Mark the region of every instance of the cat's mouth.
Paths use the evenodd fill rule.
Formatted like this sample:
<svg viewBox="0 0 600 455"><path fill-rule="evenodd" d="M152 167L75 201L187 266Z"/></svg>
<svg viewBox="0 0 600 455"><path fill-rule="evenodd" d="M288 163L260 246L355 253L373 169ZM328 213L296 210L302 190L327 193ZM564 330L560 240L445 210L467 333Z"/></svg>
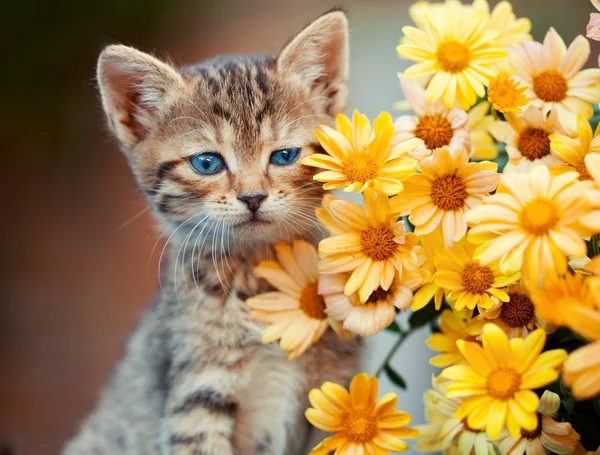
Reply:
<svg viewBox="0 0 600 455"><path fill-rule="evenodd" d="M256 214L252 214L250 217L245 220L235 224L236 227L254 226L263 225L268 225L272 224L272 222L260 217L260 216Z"/></svg>

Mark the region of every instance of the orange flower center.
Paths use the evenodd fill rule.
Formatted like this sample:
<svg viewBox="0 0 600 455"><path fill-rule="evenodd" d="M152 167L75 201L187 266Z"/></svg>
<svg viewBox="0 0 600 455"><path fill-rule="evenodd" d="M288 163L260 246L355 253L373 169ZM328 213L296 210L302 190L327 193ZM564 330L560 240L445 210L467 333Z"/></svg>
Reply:
<svg viewBox="0 0 600 455"><path fill-rule="evenodd" d="M524 294L518 293L509 293L509 302L502 303L500 318L503 321L510 327L513 328L524 327L531 323L534 317L534 306L529 297Z"/></svg>
<svg viewBox="0 0 600 455"><path fill-rule="evenodd" d="M500 368L490 373L487 380L488 395L496 399L503 400L507 400L513 397L514 395L519 389L521 382L521 376L517 371L511 368Z"/></svg>
<svg viewBox="0 0 600 455"><path fill-rule="evenodd" d="M527 431L523 429L521 430L521 434L524 438L529 440L533 440L537 438L541 435L542 431L542 415L539 413L537 413L537 417L538 423L536 430L532 431Z"/></svg>
<svg viewBox="0 0 600 455"><path fill-rule="evenodd" d="M436 59L439 66L443 71L450 73L457 73L462 71L468 67L471 59L471 53L468 47L460 41L450 40L443 43L437 48L436 55Z"/></svg>
<svg viewBox="0 0 600 455"><path fill-rule="evenodd" d="M415 137L422 139L428 149L434 149L449 145L453 136L453 129L446 117L439 114L421 116L414 132Z"/></svg>
<svg viewBox="0 0 600 455"><path fill-rule="evenodd" d="M377 163L364 152L360 152L353 154L344 167L343 172L348 181L364 183L376 177L378 169Z"/></svg>
<svg viewBox="0 0 600 455"><path fill-rule="evenodd" d="M435 180L432 185L430 194L433 202L440 210L451 211L463 208L464 202L468 195L466 185L462 179L454 172L443 175Z"/></svg>
<svg viewBox="0 0 600 455"><path fill-rule="evenodd" d="M536 235L541 235L545 234L551 229L555 227L560 218L558 210L555 204L549 200L542 199L529 202L524 206L520 214L520 226L528 233Z"/></svg>
<svg viewBox="0 0 600 455"><path fill-rule="evenodd" d="M314 282L307 285L302 289L299 300L301 310L310 318L321 320L326 319L325 309L326 309L323 297L318 294L318 283Z"/></svg>
<svg viewBox="0 0 600 455"><path fill-rule="evenodd" d="M521 132L518 139L517 146L520 153L526 158L531 161L542 158L551 153L549 134L543 130L535 128L528 128Z"/></svg>
<svg viewBox="0 0 600 455"><path fill-rule="evenodd" d="M463 287L471 294L479 295L485 293L491 286L494 280L494 275L491 269L486 266L483 266L477 262L472 262L465 266L462 272L461 278Z"/></svg>
<svg viewBox="0 0 600 455"><path fill-rule="evenodd" d="M579 174L579 175L578 179L582 181L585 180L591 180L592 178L585 164L585 160L582 158L579 163L575 166L576 170Z"/></svg>
<svg viewBox="0 0 600 455"><path fill-rule="evenodd" d="M490 83L488 91L488 98L494 108L502 112L518 110L519 107L527 103L527 99L523 94L524 88L519 86L519 84L508 77L504 75L500 75L493 79Z"/></svg>
<svg viewBox="0 0 600 455"><path fill-rule="evenodd" d="M386 300L388 295L390 292L390 290L387 291L380 287L379 287L374 291L372 293L367 300L366 303L376 303L381 300Z"/></svg>
<svg viewBox="0 0 600 455"><path fill-rule="evenodd" d="M349 441L357 443L363 443L371 441L377 433L377 420L375 416L371 415L369 411L360 409L357 409L347 414L343 420L342 425L343 429L342 432L345 438Z"/></svg>
<svg viewBox="0 0 600 455"><path fill-rule="evenodd" d="M377 227L370 227L361 233L361 247L366 256L374 260L381 261L391 257L396 252L398 245L394 240L395 236L391 228L382 224Z"/></svg>
<svg viewBox="0 0 600 455"><path fill-rule="evenodd" d="M568 85L566 80L562 74L555 70L547 70L538 74L533 77L533 90L540 99L546 102L559 102L565 99L568 89Z"/></svg>

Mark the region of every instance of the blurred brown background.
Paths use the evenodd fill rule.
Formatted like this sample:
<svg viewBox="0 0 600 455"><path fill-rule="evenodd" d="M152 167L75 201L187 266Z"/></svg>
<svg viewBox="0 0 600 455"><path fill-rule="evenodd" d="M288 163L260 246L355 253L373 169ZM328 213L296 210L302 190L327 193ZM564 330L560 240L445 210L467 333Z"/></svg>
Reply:
<svg viewBox="0 0 600 455"><path fill-rule="evenodd" d="M395 73L407 64L396 58L395 47L407 18L408 0L297 0L169 0L113 0L81 2L28 0L4 2L2 78L1 141L3 151L1 188L0 353L0 453L26 455L56 454L94 403L115 361L119 358L125 338L156 289L157 263L162 244L143 200L133 184L125 161L106 133L94 82L95 59L103 46L117 41L168 57L177 63L192 63L220 53L246 53L275 50L306 23L333 6L342 6L348 11L351 25L351 108L357 107L371 116L390 107L401 96ZM576 34L583 33L593 7L588 0L513 0L517 15L531 17L538 40L552 24L569 43ZM595 64L600 48L594 43L590 64ZM416 404L421 402L420 394L411 391ZM417 365L427 365L425 357Z"/></svg>

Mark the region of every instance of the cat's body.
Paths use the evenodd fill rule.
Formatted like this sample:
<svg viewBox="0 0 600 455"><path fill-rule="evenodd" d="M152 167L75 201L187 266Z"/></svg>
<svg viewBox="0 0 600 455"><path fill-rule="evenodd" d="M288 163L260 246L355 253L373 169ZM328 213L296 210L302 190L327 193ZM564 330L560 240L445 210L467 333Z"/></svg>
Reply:
<svg viewBox="0 0 600 455"><path fill-rule="evenodd" d="M312 171L301 166L298 161L282 164L273 161L273 151L301 149L301 157L319 150L312 132L319 123L328 123L345 105L347 68L347 22L342 12L332 12L318 19L298 35L277 57L223 58L177 71L152 57L123 46L110 46L100 57L98 74L103 100L111 128L120 141L139 184L170 235L161 274L161 291L129 340L126 351L100 401L75 438L65 447L65 455L94 454L122 454L126 455L207 454L306 454L309 449L309 426L304 417L308 391L326 380L346 384L358 369L358 341L342 341L331 330L297 361L288 361L285 354L276 344L260 344L260 326L252 320L244 299L268 289L267 283L254 277L251 269L261 260L272 258L272 242L304 238L316 243L319 234L312 216L322 194L319 185L311 181ZM200 154L204 168L195 173L189 158Z"/></svg>

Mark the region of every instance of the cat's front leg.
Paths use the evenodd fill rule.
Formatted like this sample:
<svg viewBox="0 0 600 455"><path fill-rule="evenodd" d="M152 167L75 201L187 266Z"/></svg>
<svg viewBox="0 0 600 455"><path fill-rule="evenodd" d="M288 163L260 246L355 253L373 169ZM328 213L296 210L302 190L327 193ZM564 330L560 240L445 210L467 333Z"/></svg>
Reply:
<svg viewBox="0 0 600 455"><path fill-rule="evenodd" d="M239 405L233 394L231 375L226 369L212 366L206 366L197 371L191 372L178 376L175 384L171 384L165 407L165 413L161 423L161 454L166 455L234 455L233 438L237 413Z"/></svg>

